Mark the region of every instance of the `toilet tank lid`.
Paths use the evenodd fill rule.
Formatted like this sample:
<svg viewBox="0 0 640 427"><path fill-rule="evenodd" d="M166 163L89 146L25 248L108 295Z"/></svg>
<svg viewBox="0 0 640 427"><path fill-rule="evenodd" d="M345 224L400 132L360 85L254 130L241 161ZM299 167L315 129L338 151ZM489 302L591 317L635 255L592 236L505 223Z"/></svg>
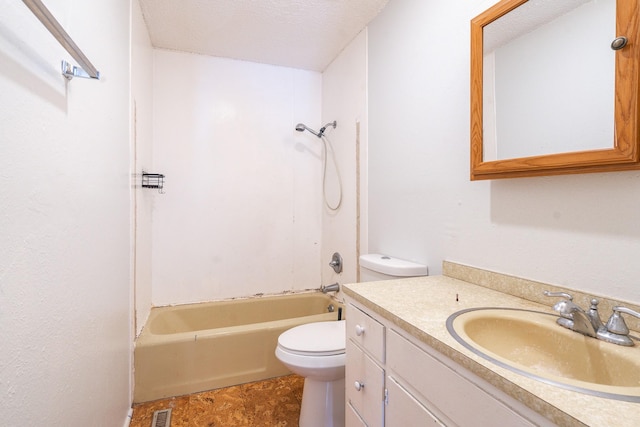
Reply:
<svg viewBox="0 0 640 427"><path fill-rule="evenodd" d="M425 265L381 254L367 254L359 256L360 266L376 272L393 276L403 277L418 276L423 276L428 275L428 267Z"/></svg>

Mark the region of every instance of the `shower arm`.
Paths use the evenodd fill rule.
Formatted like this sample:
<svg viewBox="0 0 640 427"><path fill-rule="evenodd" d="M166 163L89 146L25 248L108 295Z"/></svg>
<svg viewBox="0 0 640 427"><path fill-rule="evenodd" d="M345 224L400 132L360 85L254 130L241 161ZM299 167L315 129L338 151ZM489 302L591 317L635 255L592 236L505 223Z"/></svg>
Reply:
<svg viewBox="0 0 640 427"><path fill-rule="evenodd" d="M326 124L320 129L319 134L318 136L321 137L324 133L327 127L331 126L335 129L337 126L337 121L333 120L335 121Z"/></svg>

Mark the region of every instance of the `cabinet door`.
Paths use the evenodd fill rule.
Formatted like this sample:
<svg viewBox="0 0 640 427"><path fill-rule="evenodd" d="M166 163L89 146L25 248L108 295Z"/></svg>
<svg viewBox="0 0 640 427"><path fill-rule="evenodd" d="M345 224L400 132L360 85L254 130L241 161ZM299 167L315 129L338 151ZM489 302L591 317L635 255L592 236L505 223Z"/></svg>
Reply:
<svg viewBox="0 0 640 427"><path fill-rule="evenodd" d="M445 425L429 411L406 390L391 377L387 377L388 402L385 412L385 427L431 426L436 427L445 427Z"/></svg>
<svg viewBox="0 0 640 427"><path fill-rule="evenodd" d="M366 423L362 419L349 402L346 406L345 417L345 427L367 427Z"/></svg>
<svg viewBox="0 0 640 427"><path fill-rule="evenodd" d="M384 370L369 356L360 348L349 339L346 346L346 364L345 381L347 402L351 404L356 411L362 418L368 427L382 427L384 418Z"/></svg>
<svg viewBox="0 0 640 427"><path fill-rule="evenodd" d="M426 401L430 411L440 416L449 418L453 423L462 426L488 426L533 427L533 424L491 395L482 390L465 378L394 331L389 330L387 334L387 374L401 380L401 384L409 384L415 396L422 396L421 401Z"/></svg>

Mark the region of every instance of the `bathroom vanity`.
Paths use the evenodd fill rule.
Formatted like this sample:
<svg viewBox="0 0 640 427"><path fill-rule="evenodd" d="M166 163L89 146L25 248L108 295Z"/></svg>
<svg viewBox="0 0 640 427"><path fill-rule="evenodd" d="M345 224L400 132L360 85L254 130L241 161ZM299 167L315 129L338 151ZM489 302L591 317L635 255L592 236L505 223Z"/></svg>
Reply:
<svg viewBox="0 0 640 427"><path fill-rule="evenodd" d="M538 295L543 289L552 287L445 262L444 271L458 277L469 276L468 281L446 275L343 285L347 305L346 426L405 426L410 425L457 426L498 425L521 426L633 426L640 422L640 403L602 398L565 389L517 374L483 359L455 341L446 329L446 320L452 314L463 309L481 307L505 307L550 312L552 303L542 304L522 298L522 294ZM501 290L516 289L520 296L511 295L486 287L487 283L496 283ZM638 325L630 323L632 329Z"/></svg>

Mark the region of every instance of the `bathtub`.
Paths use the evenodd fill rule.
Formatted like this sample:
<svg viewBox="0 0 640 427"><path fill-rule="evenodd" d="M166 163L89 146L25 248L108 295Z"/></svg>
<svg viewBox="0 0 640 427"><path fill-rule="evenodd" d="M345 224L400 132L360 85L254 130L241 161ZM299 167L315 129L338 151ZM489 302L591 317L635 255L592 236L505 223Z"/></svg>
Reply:
<svg viewBox="0 0 640 427"><path fill-rule="evenodd" d="M338 310L343 306L328 295L316 292L220 301L174 306L153 308L142 332L136 341L134 352L134 402L136 403L192 393L285 375L290 373L274 355L278 336L286 330L298 325L312 322L338 320ZM330 304L335 311L330 312Z"/></svg>

